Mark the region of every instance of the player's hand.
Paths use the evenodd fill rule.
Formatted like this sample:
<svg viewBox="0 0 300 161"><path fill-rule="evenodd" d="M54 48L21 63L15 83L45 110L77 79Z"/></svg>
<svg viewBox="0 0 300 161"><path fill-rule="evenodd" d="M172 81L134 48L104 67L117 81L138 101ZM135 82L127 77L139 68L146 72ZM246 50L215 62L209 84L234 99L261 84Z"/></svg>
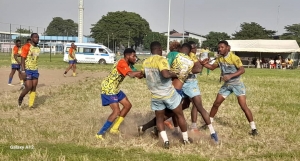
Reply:
<svg viewBox="0 0 300 161"><path fill-rule="evenodd" d="M231 79L231 76L229 75L224 75L222 78L225 82Z"/></svg>
<svg viewBox="0 0 300 161"><path fill-rule="evenodd" d="M208 63L210 61L208 60L210 59L206 58L202 60L200 59L199 61L201 65L204 65Z"/></svg>
<svg viewBox="0 0 300 161"><path fill-rule="evenodd" d="M25 72L21 72L21 77L24 81L26 78L26 73Z"/></svg>

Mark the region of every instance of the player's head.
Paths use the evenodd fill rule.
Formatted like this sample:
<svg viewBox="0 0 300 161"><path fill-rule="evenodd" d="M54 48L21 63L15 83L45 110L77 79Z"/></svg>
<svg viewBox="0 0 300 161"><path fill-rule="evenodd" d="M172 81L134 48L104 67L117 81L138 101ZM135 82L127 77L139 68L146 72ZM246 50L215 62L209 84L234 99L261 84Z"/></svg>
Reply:
<svg viewBox="0 0 300 161"><path fill-rule="evenodd" d="M135 50L131 48L128 48L124 50L124 58L127 59L130 64L135 64L137 60L137 58Z"/></svg>
<svg viewBox="0 0 300 161"><path fill-rule="evenodd" d="M150 49L152 54L156 54L162 56L162 49L161 44L157 41L155 41L150 44Z"/></svg>
<svg viewBox="0 0 300 161"><path fill-rule="evenodd" d="M179 43L180 42L174 41L170 43L170 45L169 49L171 52L174 51L179 51L181 47L181 44Z"/></svg>
<svg viewBox="0 0 300 161"><path fill-rule="evenodd" d="M36 33L32 33L31 35L31 39L32 43L37 44L39 43L39 35Z"/></svg>
<svg viewBox="0 0 300 161"><path fill-rule="evenodd" d="M73 48L75 48L75 44L73 43L71 43L71 48L75 49Z"/></svg>
<svg viewBox="0 0 300 161"><path fill-rule="evenodd" d="M190 41L187 43L191 45L191 52L195 54L196 54L197 50L197 45L194 41Z"/></svg>
<svg viewBox="0 0 300 161"><path fill-rule="evenodd" d="M16 46L19 47L21 46L21 42L18 38L15 42Z"/></svg>
<svg viewBox="0 0 300 161"><path fill-rule="evenodd" d="M192 47L189 43L185 43L183 44L182 44L181 48L181 52L185 54L189 54L191 51Z"/></svg>
<svg viewBox="0 0 300 161"><path fill-rule="evenodd" d="M223 55L228 55L226 54L230 51L230 47L227 41L223 40L224 41L220 41L218 44L218 50L219 54L225 56Z"/></svg>
<svg viewBox="0 0 300 161"><path fill-rule="evenodd" d="M31 43L31 38L28 38L26 42L27 43Z"/></svg>

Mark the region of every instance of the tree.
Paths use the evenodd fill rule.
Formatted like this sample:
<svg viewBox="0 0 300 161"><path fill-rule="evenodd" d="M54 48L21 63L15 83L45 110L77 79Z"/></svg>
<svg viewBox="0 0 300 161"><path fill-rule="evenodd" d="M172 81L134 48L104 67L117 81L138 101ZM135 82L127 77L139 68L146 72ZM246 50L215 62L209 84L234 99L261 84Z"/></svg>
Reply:
<svg viewBox="0 0 300 161"><path fill-rule="evenodd" d="M289 25L284 27L284 28L286 31L286 33L282 34L280 37L280 39L289 40L296 40L299 45L300 45L300 24L292 24L294 25Z"/></svg>
<svg viewBox="0 0 300 161"><path fill-rule="evenodd" d="M145 36L143 40L144 49L149 50L150 50L150 46L151 42L156 41L160 42L162 46L163 50L166 50L167 46L167 36L164 35L157 32L150 32L146 35Z"/></svg>
<svg viewBox="0 0 300 161"><path fill-rule="evenodd" d="M270 30L268 30L264 28L260 25L254 22L248 23L245 22L240 25L241 29L241 30L237 32L232 35L234 38L235 39L245 40L250 39L272 39L273 35L277 32L276 31Z"/></svg>
<svg viewBox="0 0 300 161"><path fill-rule="evenodd" d="M111 44L115 41L116 41L118 45L128 46L128 42L130 47L131 46L140 46L140 44L142 44L144 38L147 34L147 33L151 32L148 22L138 14L131 12L122 11L118 11L116 12L108 12L108 14L102 17L96 24L92 24L91 33L91 37L95 38L95 42L102 43L108 46L108 41L111 47L112 46Z"/></svg>
<svg viewBox="0 0 300 161"><path fill-rule="evenodd" d="M227 40L231 38L230 37L227 33L223 32L215 32L211 31L211 32L208 33L210 34L205 35L206 40L203 42L201 47L204 48L202 47L207 47L211 50L213 51L217 51L217 46L219 41L223 40Z"/></svg>
<svg viewBox="0 0 300 161"><path fill-rule="evenodd" d="M194 41L197 45L197 46L201 45L199 43L199 39L193 38L185 38L183 43L183 41L180 41L181 44L186 43L190 41Z"/></svg>
<svg viewBox="0 0 300 161"><path fill-rule="evenodd" d="M16 28L18 29L14 32L19 33L25 33L29 34L32 33L32 30L21 28Z"/></svg>
<svg viewBox="0 0 300 161"><path fill-rule="evenodd" d="M46 30L46 32L45 34L49 36L77 36L78 24L73 21L74 20L68 19L65 20L60 17L54 17L52 21L49 24Z"/></svg>

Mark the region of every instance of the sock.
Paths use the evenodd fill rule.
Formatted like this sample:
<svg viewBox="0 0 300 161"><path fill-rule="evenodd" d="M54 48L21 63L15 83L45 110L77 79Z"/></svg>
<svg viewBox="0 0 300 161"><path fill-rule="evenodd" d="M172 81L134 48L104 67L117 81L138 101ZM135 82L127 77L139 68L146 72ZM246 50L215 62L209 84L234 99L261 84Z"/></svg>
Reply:
<svg viewBox="0 0 300 161"><path fill-rule="evenodd" d="M191 129L196 129L197 127L197 122L196 124L195 122L191 124Z"/></svg>
<svg viewBox="0 0 300 161"><path fill-rule="evenodd" d="M213 124L213 119L214 121L213 117L210 117L211 124L212 122Z"/></svg>
<svg viewBox="0 0 300 161"><path fill-rule="evenodd" d="M215 133L215 131L211 123L210 125L209 123L208 127L210 131L211 134Z"/></svg>
<svg viewBox="0 0 300 161"><path fill-rule="evenodd" d="M256 129L256 127L254 121L250 122L251 129Z"/></svg>
<svg viewBox="0 0 300 161"><path fill-rule="evenodd" d="M107 120L103 126L99 131L97 134L99 135L103 135L110 127L112 124L113 123Z"/></svg>
<svg viewBox="0 0 300 161"><path fill-rule="evenodd" d="M31 93L30 91L29 100L29 105L28 103L29 107L32 107L34 103L36 94L36 92L32 91Z"/></svg>
<svg viewBox="0 0 300 161"><path fill-rule="evenodd" d="M186 132L182 132L183 140L188 140L188 135L187 130Z"/></svg>
<svg viewBox="0 0 300 161"><path fill-rule="evenodd" d="M180 127L178 126L176 127L174 127L176 133L179 133L180 131Z"/></svg>
<svg viewBox="0 0 300 161"><path fill-rule="evenodd" d="M121 123L123 122L124 118L125 117L118 117L115 122L111 129L118 130Z"/></svg>
<svg viewBox="0 0 300 161"><path fill-rule="evenodd" d="M142 130L145 131L150 128L156 126L156 117L154 118L150 121L147 123L143 125L141 126L143 126Z"/></svg>
<svg viewBox="0 0 300 161"><path fill-rule="evenodd" d="M67 71L65 71L64 74L67 74Z"/></svg>
<svg viewBox="0 0 300 161"><path fill-rule="evenodd" d="M169 141L167 136L166 131L161 131L160 134L164 142Z"/></svg>
<svg viewBox="0 0 300 161"><path fill-rule="evenodd" d="M9 78L8 84L11 84L13 78Z"/></svg>
<svg viewBox="0 0 300 161"><path fill-rule="evenodd" d="M76 74L77 73L73 72L73 76L76 76Z"/></svg>
<svg viewBox="0 0 300 161"><path fill-rule="evenodd" d="M20 80L20 84L23 85L24 81L22 80Z"/></svg>

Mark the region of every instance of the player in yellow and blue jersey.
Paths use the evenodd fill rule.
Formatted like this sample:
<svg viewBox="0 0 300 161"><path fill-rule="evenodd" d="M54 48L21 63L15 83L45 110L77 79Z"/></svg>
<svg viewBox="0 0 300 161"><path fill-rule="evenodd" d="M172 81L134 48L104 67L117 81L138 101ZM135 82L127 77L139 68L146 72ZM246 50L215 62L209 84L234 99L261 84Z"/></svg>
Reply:
<svg viewBox="0 0 300 161"><path fill-rule="evenodd" d="M40 49L37 45L39 42L39 35L36 33L32 33L31 36L31 43L29 43L25 44L22 48L21 55L21 69L22 75L25 81L25 87L19 97L18 102L19 107L21 107L21 106L23 99L28 92L30 92L29 98L29 102L28 106L33 109L34 100L35 102L36 93L36 89L38 82L39 75L38 68L38 58L40 53Z"/></svg>
<svg viewBox="0 0 300 161"><path fill-rule="evenodd" d="M203 61L201 61L201 64L205 67L212 70L216 69L218 66L221 70L221 77L224 82L224 83L220 89L214 102L210 112L210 116L211 122L213 122L213 118L216 114L220 105L226 98L228 96L232 93L234 93L237 97L238 102L241 108L245 114L249 123L250 123L251 130L250 134L254 136L258 134L255 123L254 124L252 113L250 109L248 107L246 103L246 91L244 83L240 80L241 75L245 72L245 70L241 61L239 57L231 53L230 52L230 47L227 41L220 41L218 44L218 51L220 55L212 65L209 64L209 60L207 58Z"/></svg>
<svg viewBox="0 0 300 161"><path fill-rule="evenodd" d="M137 60L136 53L133 49L129 48L124 51L124 58L120 59L119 61L115 63L109 75L102 81L101 86L101 98L103 106L110 106L112 112L103 126L96 135L97 139L104 140L103 136L110 127L110 133L115 134L119 134L119 125L123 122L124 118L130 110L132 106L130 102L124 93L120 90L119 86L126 76L132 77L142 78L143 76L142 71L131 71L133 70L129 67L134 64ZM124 106L121 110L119 106L119 103Z"/></svg>
<svg viewBox="0 0 300 161"><path fill-rule="evenodd" d="M68 52L69 67L65 70L64 74L65 78L67 73L71 68L73 70L73 74L72 74L75 78L76 74L76 66L77 62L76 55L77 46L73 43L71 43L71 46Z"/></svg>

